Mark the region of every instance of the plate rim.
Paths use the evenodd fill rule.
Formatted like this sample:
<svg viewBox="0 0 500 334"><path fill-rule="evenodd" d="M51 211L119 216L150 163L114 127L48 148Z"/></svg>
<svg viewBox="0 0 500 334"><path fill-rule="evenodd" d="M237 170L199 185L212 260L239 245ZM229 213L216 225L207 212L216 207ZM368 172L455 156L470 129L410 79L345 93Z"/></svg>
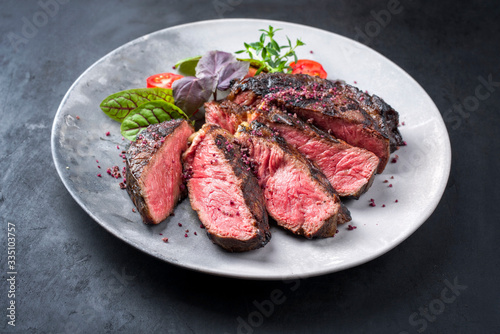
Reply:
<svg viewBox="0 0 500 334"><path fill-rule="evenodd" d="M450 177L452 152L449 134L441 114L431 97L415 79L390 59L373 49L357 41L330 31L302 24L284 21L253 18L229 18L227 19L215 19L190 22L158 30L138 37L112 50L97 60L78 76L66 92L59 105L55 114L51 130L51 150L53 161L60 179L71 196L86 213L96 222L115 237L141 251L162 261L182 268L217 276L242 279L263 280L273 280L296 279L319 276L344 270L358 266L373 260L385 254L399 245L408 238L429 219L441 201ZM437 199L429 206L429 210L422 215L418 224L414 224L405 234L393 240L389 246L385 247L380 251L376 252L352 262L344 263L333 268L329 267L318 269L305 273L293 273L286 275L282 274L254 275L246 273L242 274L231 272L223 272L206 268L201 268L191 264L182 263L168 259L157 252L152 252L144 248L133 239L121 235L109 226L102 223L98 217L88 208L78 196L63 173L65 168L59 158L56 146L56 131L61 119L60 115L66 102L74 88L85 76L89 72L107 58L123 49L135 44L150 36L163 33L169 30L175 30L199 25L216 24L224 22L248 22L266 24L285 24L334 35L338 38L344 39L349 43L354 43L358 48L365 49L375 53L391 64L394 69L422 91L435 109L438 117L434 117L445 130L443 143L447 154L444 158L442 168L444 173L436 190L435 195Z"/></svg>

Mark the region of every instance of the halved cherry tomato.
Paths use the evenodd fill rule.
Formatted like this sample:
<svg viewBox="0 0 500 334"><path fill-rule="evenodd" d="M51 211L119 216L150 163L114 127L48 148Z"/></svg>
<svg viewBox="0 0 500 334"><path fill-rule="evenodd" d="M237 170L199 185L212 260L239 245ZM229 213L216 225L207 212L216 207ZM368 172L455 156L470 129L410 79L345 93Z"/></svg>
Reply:
<svg viewBox="0 0 500 334"><path fill-rule="evenodd" d="M178 74L170 73L159 73L161 74L156 74L151 76L147 78L147 87L150 88L154 87L167 88L171 89L172 87L173 82L179 79L183 78L183 76Z"/></svg>
<svg viewBox="0 0 500 334"><path fill-rule="evenodd" d="M324 79L327 77L327 73L323 68L321 64L315 61L306 59L301 59L296 62L291 62L289 66L293 69L291 73L295 74L299 73L306 74L313 76L319 76L319 77Z"/></svg>
<svg viewBox="0 0 500 334"><path fill-rule="evenodd" d="M255 76L256 73L258 69L254 67L250 66L249 69L248 73L246 74L244 78L247 78Z"/></svg>

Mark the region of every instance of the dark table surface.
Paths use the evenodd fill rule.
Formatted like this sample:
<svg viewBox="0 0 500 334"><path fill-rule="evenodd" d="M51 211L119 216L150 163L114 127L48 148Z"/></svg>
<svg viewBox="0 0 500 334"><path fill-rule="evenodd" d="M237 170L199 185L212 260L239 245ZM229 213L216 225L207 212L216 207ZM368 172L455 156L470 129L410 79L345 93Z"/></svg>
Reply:
<svg viewBox="0 0 500 334"><path fill-rule="evenodd" d="M0 266L2 281L0 285L0 332L33 333L102 333L106 332L231 333L500 333L499 194L495 171L500 165L500 93L500 8L497 1L422 1L400 0L402 11L396 14L372 38L360 35L380 11L388 10L394 1L318 1L312 6L309 1L248 1L234 0L194 1L94 1L43 0L37 1L2 1L0 8L1 117L0 124L0 159L3 171L0 176ZM435 102L444 117L451 141L453 158L450 179L439 206L423 226L394 250L366 264L344 271L292 282L272 281L250 281L211 276L183 269L157 260L115 238L89 217L69 195L59 178L52 160L50 145L51 126L59 103L70 86L85 69L113 49L142 35L176 25L200 20L237 17L276 19L309 25L359 40L391 59L419 82ZM9 295L7 252L9 223L15 224L16 270L15 297ZM15 299L15 327L8 324L9 302ZM281 290L285 299L271 305L269 301L275 290Z"/></svg>

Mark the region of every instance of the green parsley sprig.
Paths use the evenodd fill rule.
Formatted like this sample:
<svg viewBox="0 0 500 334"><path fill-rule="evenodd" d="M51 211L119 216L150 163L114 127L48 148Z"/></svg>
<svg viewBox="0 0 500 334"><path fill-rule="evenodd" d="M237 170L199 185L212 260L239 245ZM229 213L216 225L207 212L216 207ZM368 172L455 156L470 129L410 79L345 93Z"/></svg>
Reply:
<svg viewBox="0 0 500 334"><path fill-rule="evenodd" d="M294 61L297 62L297 57L295 51L297 47L305 45L300 39L297 39L295 44L293 47L291 40L286 36L288 43L287 45L279 45L277 41L274 38L276 32L283 29L275 29L271 26L269 26L269 30L259 29L262 33L258 42L250 43L244 43L245 49L234 52L240 54L245 52L249 55L250 59L239 59L242 60L249 61L251 65L258 68L256 75L263 71L266 72L283 72L291 70L289 63L289 58L293 57Z"/></svg>

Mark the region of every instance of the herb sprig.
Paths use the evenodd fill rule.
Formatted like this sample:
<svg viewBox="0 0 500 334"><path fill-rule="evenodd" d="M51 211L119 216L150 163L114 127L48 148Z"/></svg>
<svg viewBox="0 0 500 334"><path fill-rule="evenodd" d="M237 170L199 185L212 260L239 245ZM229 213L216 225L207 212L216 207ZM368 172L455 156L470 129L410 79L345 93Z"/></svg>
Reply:
<svg viewBox="0 0 500 334"><path fill-rule="evenodd" d="M252 43L244 43L245 49L234 52L240 54L245 52L249 55L250 59L241 59L250 61L252 65L258 67L257 74L263 71L268 72L287 72L291 69L288 65L290 57L293 57L294 61L297 62L297 57L295 50L297 47L305 45L300 39L297 39L295 44L293 47L291 40L286 36L288 43L287 45L279 45L277 41L274 38L276 32L283 29L275 29L271 26L269 26L269 30L263 29L259 29L262 33L260 36L259 41Z"/></svg>

